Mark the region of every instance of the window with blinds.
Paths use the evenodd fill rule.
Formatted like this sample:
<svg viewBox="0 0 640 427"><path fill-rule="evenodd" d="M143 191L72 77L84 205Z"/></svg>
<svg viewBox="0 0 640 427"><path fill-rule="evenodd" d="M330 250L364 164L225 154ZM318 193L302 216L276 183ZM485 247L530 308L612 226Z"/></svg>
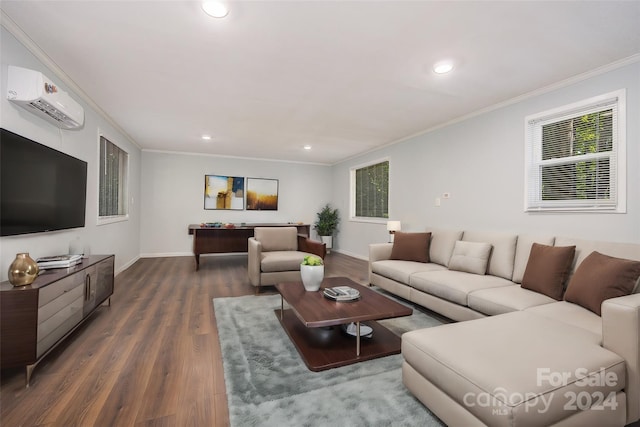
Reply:
<svg viewBox="0 0 640 427"><path fill-rule="evenodd" d="M623 169L625 164L624 111L624 91L619 91L526 118L527 134L525 152L526 163L525 210L530 211L608 211L625 212L625 174Z"/></svg>
<svg viewBox="0 0 640 427"><path fill-rule="evenodd" d="M352 192L351 197L351 202L352 217L358 218L387 219L389 216L389 161L385 160L351 169Z"/></svg>
<svg viewBox="0 0 640 427"><path fill-rule="evenodd" d="M99 219L105 219L126 217L128 213L127 204L128 157L128 153L123 150L107 139L103 136L100 136L99 197Z"/></svg>

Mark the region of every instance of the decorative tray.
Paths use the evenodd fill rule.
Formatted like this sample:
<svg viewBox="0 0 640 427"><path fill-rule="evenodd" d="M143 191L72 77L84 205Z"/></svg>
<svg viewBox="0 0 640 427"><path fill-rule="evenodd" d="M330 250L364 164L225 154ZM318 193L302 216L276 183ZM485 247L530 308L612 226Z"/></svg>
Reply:
<svg viewBox="0 0 640 427"><path fill-rule="evenodd" d="M358 290L352 288L347 286L337 286L339 287L327 288L323 289L323 294L326 298L337 301L352 301L356 300L360 298L360 294Z"/></svg>

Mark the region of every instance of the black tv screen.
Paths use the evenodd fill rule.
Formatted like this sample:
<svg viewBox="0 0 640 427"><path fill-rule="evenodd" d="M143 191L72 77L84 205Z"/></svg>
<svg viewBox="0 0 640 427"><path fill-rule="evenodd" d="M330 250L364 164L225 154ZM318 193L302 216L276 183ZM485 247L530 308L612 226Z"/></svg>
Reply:
<svg viewBox="0 0 640 427"><path fill-rule="evenodd" d="M85 223L87 171L87 163L78 159L43 145L4 129L0 129L0 236L6 236L83 227Z"/></svg>

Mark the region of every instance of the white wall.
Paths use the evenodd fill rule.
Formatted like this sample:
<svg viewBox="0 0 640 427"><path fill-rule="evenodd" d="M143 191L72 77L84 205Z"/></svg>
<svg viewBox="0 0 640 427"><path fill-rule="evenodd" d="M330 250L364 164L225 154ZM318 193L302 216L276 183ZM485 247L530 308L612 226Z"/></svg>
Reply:
<svg viewBox="0 0 640 427"><path fill-rule="evenodd" d="M0 280L6 280L10 263L18 252L29 252L33 259L43 256L68 253L70 242L79 237L93 254L116 254L116 271L120 271L139 257L139 223L140 151L123 135L114 128L100 115L87 106L81 99L62 83L60 79L31 53L8 31L1 27L0 43L1 52L0 77L0 126L13 132L88 162L87 201L85 227L70 230L5 237L0 238ZM48 122L11 103L6 98L7 70L8 64L41 71L67 92L85 108L85 126L79 130L61 130ZM129 153L130 171L129 189L132 200L129 221L112 224L97 226L98 192L98 129L102 130L116 143Z"/></svg>
<svg viewBox="0 0 640 427"><path fill-rule="evenodd" d="M188 225L219 221L224 223L301 222L312 224L316 218L316 212L326 203L331 202L331 171L329 166L200 155L195 155L142 151L142 187L141 256L192 255L192 236L188 236ZM204 210L204 178L206 174L275 179L279 180L278 211L218 210Z"/></svg>
<svg viewBox="0 0 640 427"><path fill-rule="evenodd" d="M386 157L390 158L390 218L401 220L404 231L417 231L429 226L482 230L501 230L518 233L537 232L591 239L640 243L640 62L631 64L457 123L333 166L333 201L342 212L349 212L349 169L355 165ZM524 213L524 120L525 116L616 90L626 88L627 104L627 214L583 213L579 214L553 213ZM362 257L368 256L368 243L388 241L385 224L372 224L344 221L339 236L339 251ZM443 201L440 207L435 206L434 199L449 191L452 198Z"/></svg>

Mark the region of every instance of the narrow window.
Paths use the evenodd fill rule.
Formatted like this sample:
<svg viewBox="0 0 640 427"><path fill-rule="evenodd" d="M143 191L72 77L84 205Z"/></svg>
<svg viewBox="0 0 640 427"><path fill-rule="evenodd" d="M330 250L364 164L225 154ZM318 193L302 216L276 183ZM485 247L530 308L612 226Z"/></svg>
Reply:
<svg viewBox="0 0 640 427"><path fill-rule="evenodd" d="M385 160L351 169L351 218L357 218L386 219L389 217L389 161Z"/></svg>
<svg viewBox="0 0 640 427"><path fill-rule="evenodd" d="M107 139L103 136L100 136L99 196L99 219L114 219L126 217L128 213L127 199L128 173L128 153L123 150Z"/></svg>

